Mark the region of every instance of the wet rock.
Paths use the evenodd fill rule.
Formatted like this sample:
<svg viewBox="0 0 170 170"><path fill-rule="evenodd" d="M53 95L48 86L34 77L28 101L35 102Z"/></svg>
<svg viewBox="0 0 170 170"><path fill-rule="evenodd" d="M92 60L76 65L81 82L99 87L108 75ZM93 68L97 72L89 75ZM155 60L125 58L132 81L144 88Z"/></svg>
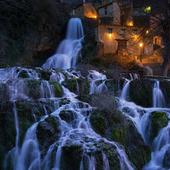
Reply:
<svg viewBox="0 0 170 170"><path fill-rule="evenodd" d="M61 170L79 170L80 168L80 163L82 159L83 153L83 151L82 146L78 145L73 145L69 146L66 146L62 147L62 151L61 164Z"/></svg>
<svg viewBox="0 0 170 170"><path fill-rule="evenodd" d="M50 83L53 87L54 91L56 97L62 97L63 95L63 90L60 84L56 82L52 81L50 81Z"/></svg>
<svg viewBox="0 0 170 170"><path fill-rule="evenodd" d="M120 112L115 110L111 112L110 112L103 110L96 110L91 114L90 121L94 130L98 133L110 140L116 141L117 142L121 144L125 147L125 150L128 155L130 159L137 169L142 169L142 168L150 159L150 148L146 145L145 145L143 140L133 123Z"/></svg>
<svg viewBox="0 0 170 170"><path fill-rule="evenodd" d="M39 69L38 72L39 70L40 77L41 79L49 81L50 79L51 72L48 71L43 69Z"/></svg>
<svg viewBox="0 0 170 170"><path fill-rule="evenodd" d="M161 80L160 81L160 87L165 97L166 102L167 106L170 106L170 82L168 78L167 80L165 79Z"/></svg>
<svg viewBox="0 0 170 170"><path fill-rule="evenodd" d="M78 93L78 81L77 83L78 79L74 78L75 79L67 79L64 83L65 85L71 92Z"/></svg>
<svg viewBox="0 0 170 170"><path fill-rule="evenodd" d="M29 78L28 72L25 70L23 70L19 72L18 77L19 78Z"/></svg>
<svg viewBox="0 0 170 170"><path fill-rule="evenodd" d="M67 145L65 145L62 149L61 165L61 169L66 169L70 168L75 170L80 168L80 165L84 167L82 168L85 170L89 170L89 168L92 168L92 163L96 170L102 170L104 169L104 165L105 163L103 159L103 154L105 154L107 159L108 159L108 163L110 167L110 169L119 170L120 170L120 166L119 157L115 146L111 144L107 143L102 140L98 140L91 138L87 137L82 134L81 139L82 140L80 144L73 144L75 143L73 142L77 143L77 139L74 141L73 136L75 135L73 135L71 140L67 141Z"/></svg>
<svg viewBox="0 0 170 170"><path fill-rule="evenodd" d="M29 97L33 99L37 99L41 97L41 89L40 91L41 87L40 89L41 83L41 81L37 80L27 80L26 82L27 86L27 90L26 88Z"/></svg>
<svg viewBox="0 0 170 170"><path fill-rule="evenodd" d="M10 96L9 95L9 90L6 84L4 83L0 83L0 101L8 101Z"/></svg>
<svg viewBox="0 0 170 170"><path fill-rule="evenodd" d="M107 126L106 127L106 122L104 117L99 113L95 113L97 112L93 113L92 114L90 118L90 121L93 127L96 132L102 135L105 135L105 131Z"/></svg>
<svg viewBox="0 0 170 170"><path fill-rule="evenodd" d="M98 94L92 95L90 98L90 102L89 100L90 105L99 109L100 110L104 110L113 112L111 111L114 110L115 110L116 102L116 100L113 93L104 93L102 94Z"/></svg>
<svg viewBox="0 0 170 170"><path fill-rule="evenodd" d="M63 110L65 111L61 111L59 115L61 119L67 122L67 123L71 123L75 118L76 116L74 112L70 110Z"/></svg>
<svg viewBox="0 0 170 170"><path fill-rule="evenodd" d="M168 147L167 152L166 150L165 155L163 159L163 167L166 167L164 168L170 169L170 147Z"/></svg>
<svg viewBox="0 0 170 170"><path fill-rule="evenodd" d="M105 83L107 87L110 92L114 92L114 94L118 94L119 88L119 84L118 80L109 79L111 80L106 80L106 82Z"/></svg>
<svg viewBox="0 0 170 170"><path fill-rule="evenodd" d="M168 125L168 121L169 121L167 114L164 112L160 112L154 111L156 112L152 112L150 118L150 140L153 141L153 140L158 134L161 129Z"/></svg>
<svg viewBox="0 0 170 170"><path fill-rule="evenodd" d="M138 105L145 107L152 107L152 90L154 82L153 80L145 79L135 79L137 80L133 80L130 84L130 90L129 94L130 100L134 102Z"/></svg>
<svg viewBox="0 0 170 170"><path fill-rule="evenodd" d="M37 138L39 142L41 150L42 150L42 153L45 153L47 148L52 144L57 141L57 140L59 137L61 132L60 131L60 126L59 119L57 117L51 116L49 116L42 121L40 121L37 127Z"/></svg>
<svg viewBox="0 0 170 170"><path fill-rule="evenodd" d="M66 98L62 98L59 102L59 107L61 107L62 106L70 103L70 100Z"/></svg>
<svg viewBox="0 0 170 170"><path fill-rule="evenodd" d="M70 91L75 93L75 94L79 95L79 98L83 98L87 95L89 95L89 90L90 86L88 80L80 77L79 79L75 78L71 79L67 79L64 83L64 84Z"/></svg>

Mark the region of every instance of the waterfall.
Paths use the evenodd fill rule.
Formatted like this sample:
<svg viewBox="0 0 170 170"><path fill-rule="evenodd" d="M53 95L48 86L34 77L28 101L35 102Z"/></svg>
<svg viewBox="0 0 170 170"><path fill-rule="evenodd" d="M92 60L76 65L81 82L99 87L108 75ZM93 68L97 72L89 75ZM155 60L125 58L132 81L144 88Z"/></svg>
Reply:
<svg viewBox="0 0 170 170"><path fill-rule="evenodd" d="M128 100L129 94L129 89L131 81L139 78L140 77L136 74L129 73L128 77L129 75L129 80L128 78L124 78L125 80L125 81L121 94L121 99L126 100Z"/></svg>
<svg viewBox="0 0 170 170"><path fill-rule="evenodd" d="M13 109L15 122L16 135L16 139L15 144L16 145L15 148L16 151L14 152L16 152L15 155L18 156L19 140L19 135L20 137L19 130L19 124L18 115L16 107L16 103L14 101L13 105Z"/></svg>
<svg viewBox="0 0 170 170"><path fill-rule="evenodd" d="M162 90L160 88L160 82L159 81L155 81L153 89L153 107L164 107L165 105L165 100Z"/></svg>
<svg viewBox="0 0 170 170"><path fill-rule="evenodd" d="M33 102L33 100L27 96L27 88L26 82L31 80L33 83L38 85L40 94L38 99L35 99L40 102L45 101L50 101L50 106L54 100L54 103L59 103L62 99L67 99L67 102L61 105L55 105L54 110L50 115L47 115L47 110L44 104L41 111L45 111L44 112L43 116L34 123L28 128L24 138L23 143L19 146L20 129L17 110L15 102L13 108L15 121L16 133L16 144L15 148L17 148L17 154L11 154L10 157L7 157L6 164L10 161L12 156L13 163L12 168L15 170L48 170L52 169L59 170L61 169L63 153L63 148L68 146L68 144L73 145L81 145L83 150L83 155L86 155L87 159L87 165L89 170L93 170L97 169L97 162L95 155L91 154L87 154L92 150L97 152L99 148L97 144L100 140L106 145L112 146L117 154L119 159L120 163L121 170L130 170L134 169L129 161L127 156L124 150L115 142L107 140L101 136L96 133L91 127L89 119L89 114L92 110L92 107L87 103L78 100L76 95L63 85L64 80L66 79L78 77L81 75L79 73L71 72L66 72L68 71L58 73L53 70L51 72L50 81L43 80L39 76L32 77L33 74L28 75L28 78L24 79L22 86L23 87L20 92L17 86L10 82L11 89L8 89L11 94L10 94L12 101L11 102L17 101L21 99L25 101L29 101ZM37 133L39 129L38 130L38 125L45 121L49 116L57 118L58 122L59 129L61 133L59 133L59 138L54 142L48 146L47 150L42 156L41 149L41 145L40 145ZM106 79L107 79L105 75L94 71L91 71L88 77L90 82L90 87L92 87L94 93L104 92L106 87L105 83ZM53 87L48 83L51 81L55 81L59 83L63 90L63 96L60 98L55 97L53 93ZM103 162L103 170L110 170L109 159L110 159L102 148L100 148L101 150ZM73 120L70 122L61 119L60 113L67 110L70 114L73 113ZM23 79L19 78L17 72L12 80L10 81L19 82ZM80 169L83 170L84 159L83 158L80 164ZM45 128L49 129L48 125L43 124ZM8 166L5 166L4 170L8 170ZM51 157L55 158L51 161ZM7 81L4 78L3 81Z"/></svg>
<svg viewBox="0 0 170 170"><path fill-rule="evenodd" d="M13 170L52 170L50 169L60 170L63 165L64 149L71 146L81 146L82 152L82 157L80 157L80 163L78 166L80 170L84 170L87 168L94 170L98 168L98 159L94 153L99 152L101 157L103 170L110 170L112 165L110 163L111 159L106 150L103 146L111 146L117 155L121 170L134 170L133 164L129 160L125 149L114 141L110 141L96 133L91 126L90 121L90 115L93 108L87 103L80 101L75 93L69 90L66 83L67 80L82 78L87 80L90 84L90 95L108 92L109 86L107 89L107 76L94 70L91 70L86 78L82 77L79 72L71 71L65 71L59 72L55 70L49 70L48 80L42 78L41 71L43 70L35 70L19 68L5 69L0 69L0 71L5 77L0 74L0 81L6 88L9 96L6 100L11 102L13 107L14 121L15 130L16 132L14 148L7 155L6 164L12 160L13 164L11 165ZM161 108L164 104L158 104L153 108L144 108L135 104L135 103L127 101L129 85L131 81L138 78L136 75L129 75L130 78L125 81L121 96L116 98L118 110L130 121L133 123L144 142L152 147L152 157L149 163L143 168L146 170L153 170L163 169L163 160L170 149L170 124L160 130L157 136L153 139L153 143L148 142L150 119L150 117L153 111L166 112L169 117L170 115L170 108ZM37 104L40 103L44 106L39 110L43 113L38 117L34 117L36 121L27 129L23 143L21 139L22 123L20 127L18 119L21 115L17 107L18 103L23 101ZM41 143L38 137L39 126L42 122L44 128L48 131L53 132L48 125L49 121L45 120L49 118L55 118L56 120L58 129L57 136L47 147L45 151L41 148ZM159 82L155 82L153 93L156 103L160 103L163 99L163 95L160 88ZM60 86L63 92L60 97L55 97L53 84L51 82L55 83ZM34 84L38 89L38 97L35 99L28 95L29 88L31 88L33 94L37 92L34 88ZM66 112L68 114L69 120L62 118L62 112ZM23 71L27 76L24 75L25 79L20 77ZM49 139L54 134L50 134L46 138L47 142ZM28 82L32 82L31 86L28 86ZM47 105L42 103L47 101ZM46 132L42 134L46 136ZM86 160L82 159L86 156ZM5 165L6 169L9 167ZM50 106L51 113L49 110Z"/></svg>
<svg viewBox="0 0 170 170"><path fill-rule="evenodd" d="M109 160L108 159L105 153L103 152L102 151L103 164L103 169L106 170L110 170Z"/></svg>
<svg viewBox="0 0 170 170"><path fill-rule="evenodd" d="M89 73L88 78L91 83L90 84L90 94L99 94L103 92L107 92L107 85L106 87L105 82L107 78L105 75L94 70L93 70L89 71Z"/></svg>
<svg viewBox="0 0 170 170"><path fill-rule="evenodd" d="M140 106L137 106L135 103L127 101L128 92L130 81L131 80L126 80L122 93L121 97L119 99L119 108L127 117L131 119L146 144L151 145L152 149L151 159L149 163L142 169L147 170L153 170L166 169L164 165L163 164L164 159L166 155L170 152L170 122L167 126L160 130L159 134L155 137L154 141L150 144L149 138L150 132L149 128L150 124L150 117L153 111L163 112L167 113L168 117L170 116L170 109L168 108L163 108L165 105L165 100L162 92L160 88L160 84L159 81L155 81L153 89L153 108L144 108ZM168 163L168 167L167 169L169 169L170 165Z"/></svg>
<svg viewBox="0 0 170 170"><path fill-rule="evenodd" d="M55 54L46 61L46 62L42 67L46 69L55 68L67 69L74 68L76 65L78 57L80 54L80 53L82 46L82 42L84 35L84 33L82 23L80 19L78 18L71 18L68 24L67 32L66 37L60 44Z"/></svg>
<svg viewBox="0 0 170 170"><path fill-rule="evenodd" d="M26 136L23 143L20 153L16 162L16 168L13 170L20 170L18 169L26 170L30 169L33 170L40 169L40 156L39 145L37 141L36 132L37 123L34 124L29 128L26 134Z"/></svg>
<svg viewBox="0 0 170 170"><path fill-rule="evenodd" d="M125 84L122 90L121 94L121 98L125 100L127 100L129 93L128 95L129 91L129 88L131 80L125 79Z"/></svg>
<svg viewBox="0 0 170 170"><path fill-rule="evenodd" d="M165 158L165 154L170 153L167 151L170 151L170 122L167 127L163 128L159 133L157 137L155 139L153 143L153 151L151 156L151 160L144 168L144 170L149 170L156 169L154 170L162 169L163 165L163 159ZM169 169L168 167L167 169Z"/></svg>

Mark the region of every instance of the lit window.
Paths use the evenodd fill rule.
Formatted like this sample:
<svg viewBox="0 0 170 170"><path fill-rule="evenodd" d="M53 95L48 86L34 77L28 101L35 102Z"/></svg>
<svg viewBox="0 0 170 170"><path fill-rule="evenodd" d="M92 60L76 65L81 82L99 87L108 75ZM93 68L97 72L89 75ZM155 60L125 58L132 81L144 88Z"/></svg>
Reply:
<svg viewBox="0 0 170 170"><path fill-rule="evenodd" d="M148 6L144 8L144 12L147 13L151 13L152 9L152 7L150 6Z"/></svg>
<svg viewBox="0 0 170 170"><path fill-rule="evenodd" d="M112 28L108 28L107 31L108 38L111 39L113 38L113 29Z"/></svg>

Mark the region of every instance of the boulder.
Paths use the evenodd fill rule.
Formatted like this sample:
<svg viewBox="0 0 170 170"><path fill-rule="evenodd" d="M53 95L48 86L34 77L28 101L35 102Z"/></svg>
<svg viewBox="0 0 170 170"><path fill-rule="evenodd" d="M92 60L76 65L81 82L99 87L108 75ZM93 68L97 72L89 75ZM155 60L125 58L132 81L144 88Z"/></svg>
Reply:
<svg viewBox="0 0 170 170"><path fill-rule="evenodd" d="M130 99L130 100L134 102L138 105L145 107L152 107L152 90L154 82L153 80L147 79L136 79L134 80L130 83L129 95Z"/></svg>
<svg viewBox="0 0 170 170"><path fill-rule="evenodd" d="M69 110L65 110L61 111L59 115L61 119L67 122L68 123L69 123L73 122L76 116L76 115L73 111Z"/></svg>
<svg viewBox="0 0 170 170"><path fill-rule="evenodd" d="M82 159L83 151L82 146L78 145L73 145L69 146L66 146L62 147L61 165L61 170L79 170L80 168L80 164Z"/></svg>
<svg viewBox="0 0 170 170"><path fill-rule="evenodd" d="M154 139L158 134L160 130L168 125L169 119L166 113L164 112L155 111L151 113L150 118L150 129L149 127L150 131L150 136L149 134L150 141L153 141Z"/></svg>
<svg viewBox="0 0 170 170"><path fill-rule="evenodd" d="M111 112L109 112L105 110L96 110L91 114L90 121L91 123L93 128L96 132L110 140L116 141L117 142L124 146L126 152L129 157L129 158L137 169L142 169L142 168L150 159L150 148L146 145L145 144L142 138L138 132L134 124L126 117L120 112L115 110Z"/></svg>
<svg viewBox="0 0 170 170"><path fill-rule="evenodd" d="M61 86L58 82L52 81L50 81L50 83L52 86L54 90L55 97L62 97L63 95L63 90Z"/></svg>
<svg viewBox="0 0 170 170"><path fill-rule="evenodd" d="M60 123L58 118L53 116L48 116L48 117L41 121L39 123L37 127L37 138L39 142L41 151L42 151L42 154L45 154L49 146L51 145L59 139L61 131L60 130Z"/></svg>

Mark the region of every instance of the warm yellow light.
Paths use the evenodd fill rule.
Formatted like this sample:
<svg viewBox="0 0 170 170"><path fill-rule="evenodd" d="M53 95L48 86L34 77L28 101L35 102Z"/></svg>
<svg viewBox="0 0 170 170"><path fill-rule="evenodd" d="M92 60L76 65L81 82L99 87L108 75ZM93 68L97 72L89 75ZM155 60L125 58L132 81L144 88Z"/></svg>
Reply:
<svg viewBox="0 0 170 170"><path fill-rule="evenodd" d="M97 16L89 13L89 14L84 15L88 18L95 19L97 19Z"/></svg>
<svg viewBox="0 0 170 170"><path fill-rule="evenodd" d="M112 33L107 33L108 38L111 39L112 39L113 35Z"/></svg>
<svg viewBox="0 0 170 170"><path fill-rule="evenodd" d="M138 40L139 36L140 35L135 34L133 35L132 36L133 40L136 41Z"/></svg>
<svg viewBox="0 0 170 170"><path fill-rule="evenodd" d="M86 3L88 4L84 4L84 16L91 19L97 19L98 17L97 12L94 7L90 4Z"/></svg>
<svg viewBox="0 0 170 170"><path fill-rule="evenodd" d="M145 45L142 43L143 42L139 43L139 47L141 48Z"/></svg>
<svg viewBox="0 0 170 170"><path fill-rule="evenodd" d="M97 19L97 16L95 15L92 17L95 19Z"/></svg>
<svg viewBox="0 0 170 170"><path fill-rule="evenodd" d="M131 26L130 27L134 26L134 25L133 21L128 21L127 24L127 26Z"/></svg>
<svg viewBox="0 0 170 170"><path fill-rule="evenodd" d="M147 30L146 33L147 35L149 32L149 30Z"/></svg>

